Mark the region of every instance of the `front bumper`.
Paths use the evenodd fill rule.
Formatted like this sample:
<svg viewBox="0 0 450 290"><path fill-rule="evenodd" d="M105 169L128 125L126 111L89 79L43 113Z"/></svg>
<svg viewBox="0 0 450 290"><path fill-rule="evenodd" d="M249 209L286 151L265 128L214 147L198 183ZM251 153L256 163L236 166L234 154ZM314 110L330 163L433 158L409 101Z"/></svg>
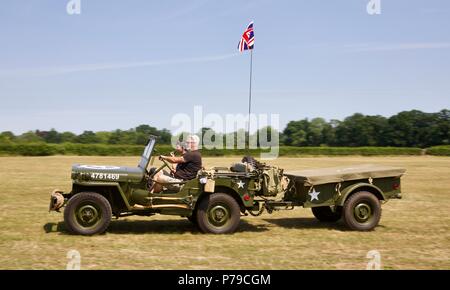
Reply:
<svg viewBox="0 0 450 290"><path fill-rule="evenodd" d="M61 208L65 205L66 201L66 199L63 194L63 191L62 191L55 189L51 194L50 198L49 211L55 211L60 212L60 208Z"/></svg>

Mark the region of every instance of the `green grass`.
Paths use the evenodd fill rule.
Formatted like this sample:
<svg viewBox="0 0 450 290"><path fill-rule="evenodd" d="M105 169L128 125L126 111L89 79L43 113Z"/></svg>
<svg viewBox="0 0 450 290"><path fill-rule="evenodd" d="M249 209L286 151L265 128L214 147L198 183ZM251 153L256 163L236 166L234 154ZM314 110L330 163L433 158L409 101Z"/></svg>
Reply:
<svg viewBox="0 0 450 290"><path fill-rule="evenodd" d="M136 166L139 157L59 156L42 157L0 157L0 269L65 269L68 261L66 255L69 250L74 249L81 252L81 269L365 269L368 260L365 255L371 250L379 250L383 269L450 269L450 158L426 156L380 157L334 157L280 158L269 163L291 170L366 163L382 164L405 167L408 173L402 178L403 200L393 200L384 205L380 225L372 232L349 232L341 222L333 224L320 223L314 218L309 209L298 208L292 211L281 211L256 217L243 217L238 233L230 235L201 234L186 218L167 216L141 217L130 217L112 221L106 234L90 237L71 235L66 231L61 213L48 213L49 193L55 188L70 190L70 167L74 163ZM229 165L240 158L204 158L205 167Z"/></svg>

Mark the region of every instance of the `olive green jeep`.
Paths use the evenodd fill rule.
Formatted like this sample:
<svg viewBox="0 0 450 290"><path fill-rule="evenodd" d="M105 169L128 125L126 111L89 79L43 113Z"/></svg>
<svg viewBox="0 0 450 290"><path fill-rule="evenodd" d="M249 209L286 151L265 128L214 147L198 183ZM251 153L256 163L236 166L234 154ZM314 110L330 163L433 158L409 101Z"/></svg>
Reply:
<svg viewBox="0 0 450 290"><path fill-rule="evenodd" d="M68 194L55 189L51 195L49 211L59 211L64 205L64 220L69 231L76 234L91 235L106 231L113 216L117 218L134 215L151 216L155 214L176 215L188 218L204 233L234 233L240 224L241 215L260 215L265 210L270 213L282 209L292 209L296 206L311 207L315 216L321 221L332 222L342 218L348 227L355 230L371 230L379 223L381 212L380 202L393 198L400 198L400 178L404 172L404 169L367 165L322 169L290 173L284 173L282 169L261 163L249 156L229 167L215 167L207 170L202 168L194 179L177 183L177 187L170 184L161 184L166 188L161 192L152 194L153 176L170 165L163 159L160 168L149 168L157 138L151 135L137 167L74 164L71 168L72 189Z"/></svg>

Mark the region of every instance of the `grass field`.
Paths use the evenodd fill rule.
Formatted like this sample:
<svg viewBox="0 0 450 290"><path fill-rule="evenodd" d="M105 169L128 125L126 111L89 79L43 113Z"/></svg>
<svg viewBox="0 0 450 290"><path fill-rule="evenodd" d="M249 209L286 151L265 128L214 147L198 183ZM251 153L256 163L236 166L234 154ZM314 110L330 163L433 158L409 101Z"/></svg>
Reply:
<svg viewBox="0 0 450 290"><path fill-rule="evenodd" d="M372 163L401 166L407 169L402 185L404 196L403 200L393 200L384 205L380 224L373 232L357 232L347 231L341 222L333 224L324 224L316 221L310 210L301 208L291 211L282 211L255 217L244 217L238 232L232 235L203 235L186 219L171 216L135 217L113 220L107 234L91 237L75 236L67 233L62 222L62 213L48 213L49 193L55 188L70 190L70 165L77 162L91 164L136 165L138 157L97 157L52 156L48 157L0 157L0 269L65 269L68 261L67 252L73 248L81 253L81 269L365 269L368 261L366 255L369 250L378 250L381 255L381 268L386 269L450 269L450 157L415 156L407 157L333 157L281 158L271 163L287 169L299 169L363 163ZM205 167L230 164L240 158L204 158Z"/></svg>

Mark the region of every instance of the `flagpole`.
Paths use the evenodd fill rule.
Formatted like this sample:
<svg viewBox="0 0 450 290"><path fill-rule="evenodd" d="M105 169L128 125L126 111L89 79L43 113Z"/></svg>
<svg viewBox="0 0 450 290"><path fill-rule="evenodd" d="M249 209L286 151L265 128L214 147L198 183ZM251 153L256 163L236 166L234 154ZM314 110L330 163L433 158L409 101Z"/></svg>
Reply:
<svg viewBox="0 0 450 290"><path fill-rule="evenodd" d="M250 49L250 68L249 87L249 93L248 112L248 125L247 132L248 130L248 135L249 141L248 139L249 146L250 144L250 131L251 113L251 108L252 90L252 57L253 49Z"/></svg>

